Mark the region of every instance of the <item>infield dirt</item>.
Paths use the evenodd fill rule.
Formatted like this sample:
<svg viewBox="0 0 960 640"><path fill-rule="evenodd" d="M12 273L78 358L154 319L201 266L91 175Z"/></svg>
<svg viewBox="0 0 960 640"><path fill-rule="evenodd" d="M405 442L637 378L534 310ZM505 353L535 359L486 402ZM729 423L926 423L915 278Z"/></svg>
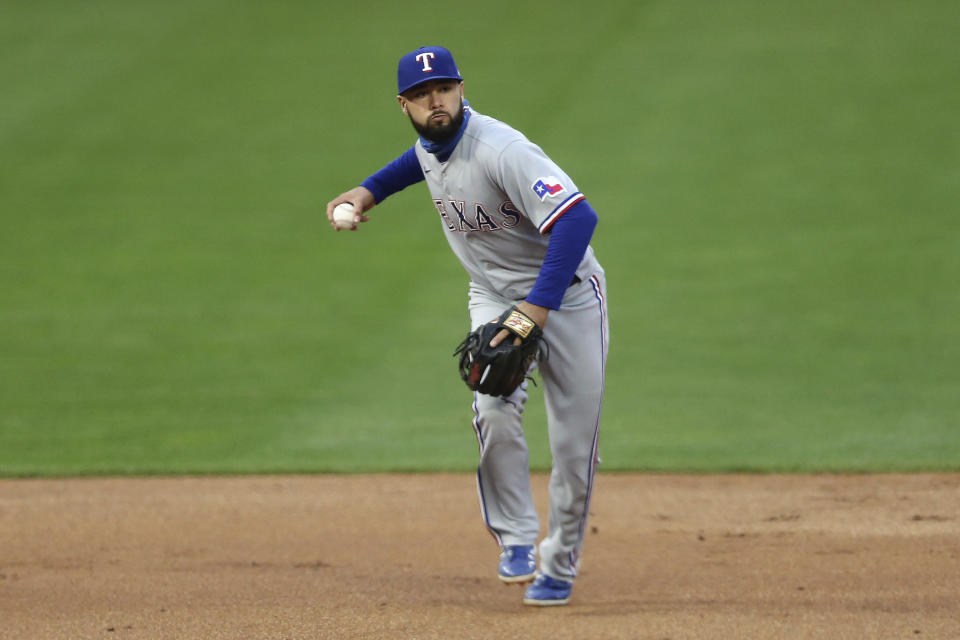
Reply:
<svg viewBox="0 0 960 640"><path fill-rule="evenodd" d="M404 475L0 480L0 639L348 639L575 638L667 640L698 639L960 639L960 474L824 476L697 476L599 474L580 574L569 607L538 609L521 605L522 589L502 585L495 577L497 547L481 524L473 475ZM546 505L546 476L536 475L534 486L542 515Z"/></svg>

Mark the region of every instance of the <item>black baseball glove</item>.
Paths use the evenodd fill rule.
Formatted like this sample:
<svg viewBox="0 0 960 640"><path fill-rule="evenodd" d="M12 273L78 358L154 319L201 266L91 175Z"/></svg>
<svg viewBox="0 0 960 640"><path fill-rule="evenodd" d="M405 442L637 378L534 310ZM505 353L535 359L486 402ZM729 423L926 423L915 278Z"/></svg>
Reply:
<svg viewBox="0 0 960 640"><path fill-rule="evenodd" d="M469 333L453 354L459 357L460 375L469 388L484 394L498 396L509 396L523 381L530 369L534 359L538 357L543 337L542 329L530 318L515 306L502 312L499 317ZM504 328L511 333L496 347L490 348L490 341ZM520 344L514 344L516 336L520 339Z"/></svg>

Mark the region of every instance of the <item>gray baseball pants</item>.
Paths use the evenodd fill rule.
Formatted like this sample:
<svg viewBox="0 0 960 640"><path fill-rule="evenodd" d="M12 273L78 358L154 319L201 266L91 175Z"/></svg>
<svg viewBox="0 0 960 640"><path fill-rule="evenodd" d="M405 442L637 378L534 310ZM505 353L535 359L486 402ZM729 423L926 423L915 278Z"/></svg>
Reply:
<svg viewBox="0 0 960 640"><path fill-rule="evenodd" d="M605 277L601 271L570 287L560 309L551 312L543 336L548 345L548 355L539 365L545 403L552 464L549 486L549 519L546 535L539 545L540 571L555 578L573 580L577 574L598 457L598 437L609 336ZM528 397L525 383L507 398L474 393L474 425L480 448L477 482L482 515L492 535L501 546L535 544L541 531L530 483L529 455L522 424L524 408ZM518 301L506 299L472 282L469 294L470 325L475 329Z"/></svg>

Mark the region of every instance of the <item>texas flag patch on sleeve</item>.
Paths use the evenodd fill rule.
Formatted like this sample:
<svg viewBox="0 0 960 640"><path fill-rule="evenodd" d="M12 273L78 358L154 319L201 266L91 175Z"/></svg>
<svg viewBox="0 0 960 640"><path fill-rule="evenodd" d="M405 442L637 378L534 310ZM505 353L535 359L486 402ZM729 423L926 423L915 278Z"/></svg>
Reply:
<svg viewBox="0 0 960 640"><path fill-rule="evenodd" d="M553 176L548 176L539 178L533 183L532 188L535 193L541 202L550 197L554 197L562 194L565 190L559 179Z"/></svg>

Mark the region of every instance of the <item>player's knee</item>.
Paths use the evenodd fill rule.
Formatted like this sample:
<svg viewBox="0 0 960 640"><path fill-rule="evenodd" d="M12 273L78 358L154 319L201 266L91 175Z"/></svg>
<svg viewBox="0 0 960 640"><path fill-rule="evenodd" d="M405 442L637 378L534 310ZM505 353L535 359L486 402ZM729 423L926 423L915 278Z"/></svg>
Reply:
<svg viewBox="0 0 960 640"><path fill-rule="evenodd" d="M504 402L492 403L485 407L478 407L478 413L481 423L497 426L508 426L520 422L520 413L515 407Z"/></svg>
<svg viewBox="0 0 960 640"><path fill-rule="evenodd" d="M487 443L501 439L513 439L522 434L521 418L522 412L517 406L500 398L491 398L485 401L477 401L478 422L484 439Z"/></svg>

